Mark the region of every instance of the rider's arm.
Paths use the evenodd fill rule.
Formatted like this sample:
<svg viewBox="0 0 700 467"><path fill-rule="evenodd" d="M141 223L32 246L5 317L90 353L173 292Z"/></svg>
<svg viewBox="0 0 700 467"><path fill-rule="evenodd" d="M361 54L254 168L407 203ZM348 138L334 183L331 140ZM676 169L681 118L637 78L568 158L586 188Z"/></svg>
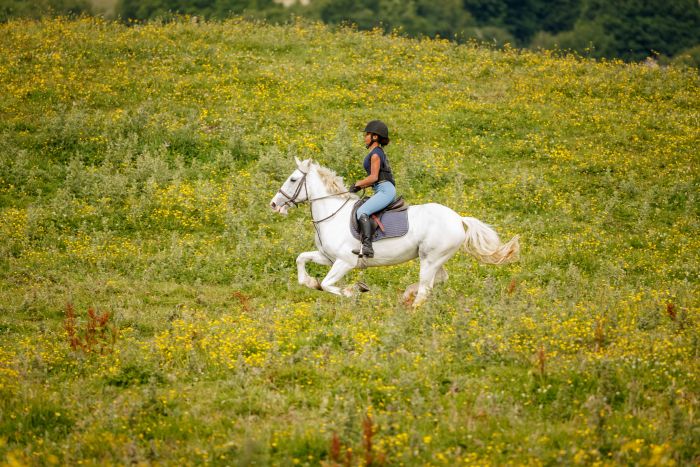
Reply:
<svg viewBox="0 0 700 467"><path fill-rule="evenodd" d="M374 185L378 180L381 162L379 157L377 154L373 154L370 161L371 163L371 167L370 174L365 178L355 183L355 186L362 188L365 188Z"/></svg>

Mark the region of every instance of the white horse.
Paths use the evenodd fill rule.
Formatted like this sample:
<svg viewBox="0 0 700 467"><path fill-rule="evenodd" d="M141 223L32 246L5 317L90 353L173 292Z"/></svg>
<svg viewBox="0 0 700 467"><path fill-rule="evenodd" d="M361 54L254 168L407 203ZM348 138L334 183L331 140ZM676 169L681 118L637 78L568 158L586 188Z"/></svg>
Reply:
<svg viewBox="0 0 700 467"><path fill-rule="evenodd" d="M352 296L356 290L353 286L342 289L334 285L352 269L399 264L420 257L420 275L419 282L408 287L403 296L404 302L409 303L414 296L413 307L423 304L434 285L447 279L447 274L443 266L462 246L480 262L492 264L503 264L517 260L519 249L518 235L503 245L495 231L477 219L470 217L462 217L450 208L434 203L409 206L408 211L409 231L401 237L383 239L374 243L374 257L360 259L351 251L359 247L359 241L354 238L350 230L350 218L354 202L359 198L355 195L348 193L342 179L330 170L309 159L302 161L295 157L297 168L287 179L272 199L269 205L274 211L286 215L288 208L309 201L312 221L316 231L315 240L317 250L304 252L297 257L298 281L305 286L339 295ZM332 267L321 282L307 273L305 265L309 261Z"/></svg>

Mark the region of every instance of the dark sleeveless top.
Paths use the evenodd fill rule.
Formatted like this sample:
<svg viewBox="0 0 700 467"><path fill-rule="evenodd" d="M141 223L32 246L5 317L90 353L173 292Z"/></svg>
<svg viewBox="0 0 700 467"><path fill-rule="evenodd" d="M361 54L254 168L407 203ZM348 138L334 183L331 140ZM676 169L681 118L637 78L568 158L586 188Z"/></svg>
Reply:
<svg viewBox="0 0 700 467"><path fill-rule="evenodd" d="M377 154L380 159L380 167L377 184L378 183L385 180L391 182L395 187L395 182L388 159L382 148L379 146L370 151L369 154L365 157L363 165L368 175L371 173L371 159L373 154Z"/></svg>

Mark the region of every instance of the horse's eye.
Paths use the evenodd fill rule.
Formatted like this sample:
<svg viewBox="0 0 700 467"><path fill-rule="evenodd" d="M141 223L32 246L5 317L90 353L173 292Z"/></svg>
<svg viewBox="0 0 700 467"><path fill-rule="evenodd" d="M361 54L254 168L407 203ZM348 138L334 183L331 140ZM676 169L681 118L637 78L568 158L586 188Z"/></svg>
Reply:
<svg viewBox="0 0 700 467"><path fill-rule="evenodd" d="M291 183L292 182L296 182L298 180L295 178L290 178Z"/></svg>

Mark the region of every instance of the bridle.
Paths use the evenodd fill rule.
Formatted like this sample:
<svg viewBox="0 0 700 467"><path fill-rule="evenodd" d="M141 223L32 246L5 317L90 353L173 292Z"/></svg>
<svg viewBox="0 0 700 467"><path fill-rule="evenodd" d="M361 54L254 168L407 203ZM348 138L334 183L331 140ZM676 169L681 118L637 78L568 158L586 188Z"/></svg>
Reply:
<svg viewBox="0 0 700 467"><path fill-rule="evenodd" d="M347 204L352 198L347 198L346 200L338 209L328 216L318 221L313 218L312 202L349 193L349 191L340 192L316 198L310 199L308 194L307 181L308 172L304 172L299 169L298 170L303 174L294 192L291 196L280 188L277 192L287 199L281 207L292 205L297 206L306 202L309 202L311 219L316 231L318 239L322 247L322 242L320 234L318 230L318 224L330 219L339 213ZM302 187L303 186L307 199L297 202L297 199L301 191Z"/></svg>
<svg viewBox="0 0 700 467"><path fill-rule="evenodd" d="M306 184L306 178L308 174L298 169L303 175L295 191L291 196L285 192L282 188L278 189L278 193L284 196L287 200L281 207L287 206L291 204L295 206L295 207L304 202L308 201L308 190ZM306 192L307 200L297 203L296 200L300 193L302 188L302 184Z"/></svg>

